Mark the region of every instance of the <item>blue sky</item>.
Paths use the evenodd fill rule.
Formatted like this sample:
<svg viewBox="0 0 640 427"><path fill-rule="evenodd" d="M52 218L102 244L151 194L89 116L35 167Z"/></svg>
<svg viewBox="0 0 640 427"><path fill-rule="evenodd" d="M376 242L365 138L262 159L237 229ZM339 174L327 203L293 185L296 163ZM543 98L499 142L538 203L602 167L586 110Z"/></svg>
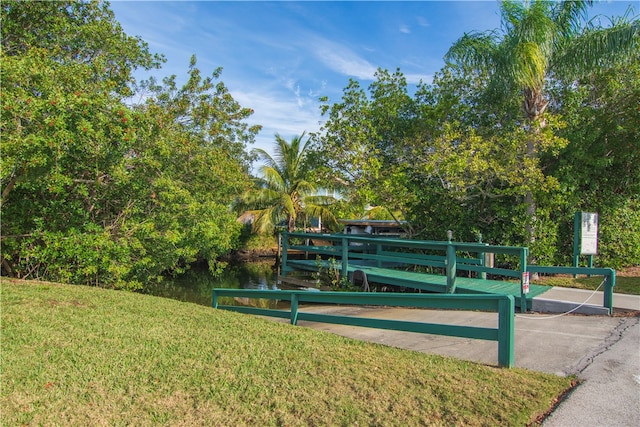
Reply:
<svg viewBox="0 0 640 427"><path fill-rule="evenodd" d="M250 149L258 146L270 152L276 131L288 140L294 135L318 130L323 119L319 111L319 96L328 96L331 102L337 102L350 78L356 78L365 89L372 81L376 69L401 70L409 83L430 82L433 76L443 65L443 56L451 45L466 32L496 29L500 27L498 3L493 1L353 2L278 1L274 2L221 1L111 1L111 7L126 33L140 37L148 43L151 51L164 54L167 60L162 69L152 71L158 79L175 73L179 84L185 82L190 56L195 53L202 75L210 75L215 68L223 67L221 79L239 103L256 111L247 123L263 125L263 129ZM635 7L634 16L640 11L635 1L619 1L598 2L590 11L589 15L621 16L631 6Z"/></svg>

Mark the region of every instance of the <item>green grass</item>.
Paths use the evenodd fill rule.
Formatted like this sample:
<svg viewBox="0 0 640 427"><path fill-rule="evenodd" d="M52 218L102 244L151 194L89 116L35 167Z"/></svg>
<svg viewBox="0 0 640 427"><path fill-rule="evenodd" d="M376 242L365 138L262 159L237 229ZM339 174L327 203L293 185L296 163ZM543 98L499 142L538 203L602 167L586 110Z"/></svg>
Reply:
<svg viewBox="0 0 640 427"><path fill-rule="evenodd" d="M571 386L572 379L518 369L505 369L357 341L318 331L231 312L151 296L79 286L14 281L2 280L2 326L1 425L286 425L528 425L547 411L560 394Z"/></svg>
<svg viewBox="0 0 640 427"><path fill-rule="evenodd" d="M577 279L567 275L560 275L556 276L541 276L534 284L562 287L575 288L589 290L596 290L603 280L603 276L595 276L588 278L585 276L579 276ZM618 293L634 295L640 295L640 277L626 276L616 276L616 285L613 292ZM601 286L600 291L605 290Z"/></svg>

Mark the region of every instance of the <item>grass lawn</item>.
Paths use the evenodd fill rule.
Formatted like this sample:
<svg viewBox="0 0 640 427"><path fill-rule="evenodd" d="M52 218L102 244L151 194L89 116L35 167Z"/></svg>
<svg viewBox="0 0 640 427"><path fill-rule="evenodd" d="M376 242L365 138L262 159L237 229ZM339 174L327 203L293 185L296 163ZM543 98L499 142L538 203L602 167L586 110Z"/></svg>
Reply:
<svg viewBox="0 0 640 427"><path fill-rule="evenodd" d="M352 340L315 330L158 297L86 287L3 279L1 283L1 345L2 365L0 405L2 425L230 425L333 425L499 425L526 426L548 411L560 395L571 386L573 379L519 369L505 369Z"/></svg>

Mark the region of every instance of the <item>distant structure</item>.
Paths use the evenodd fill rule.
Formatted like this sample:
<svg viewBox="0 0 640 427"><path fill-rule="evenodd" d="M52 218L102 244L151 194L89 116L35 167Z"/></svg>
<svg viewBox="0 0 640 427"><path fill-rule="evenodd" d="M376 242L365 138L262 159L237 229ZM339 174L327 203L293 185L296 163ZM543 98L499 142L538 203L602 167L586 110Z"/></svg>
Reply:
<svg viewBox="0 0 640 427"><path fill-rule="evenodd" d="M354 235L359 234L366 234L376 236L382 236L390 238L405 236L407 233L404 227L406 223L404 220L399 222L392 220L338 220L344 227L343 232L346 234L350 234Z"/></svg>

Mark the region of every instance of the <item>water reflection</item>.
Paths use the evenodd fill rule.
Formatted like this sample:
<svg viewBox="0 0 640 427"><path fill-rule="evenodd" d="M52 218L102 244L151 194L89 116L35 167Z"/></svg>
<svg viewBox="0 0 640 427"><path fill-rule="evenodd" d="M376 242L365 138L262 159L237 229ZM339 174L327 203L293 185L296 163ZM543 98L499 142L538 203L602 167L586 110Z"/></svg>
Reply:
<svg viewBox="0 0 640 427"><path fill-rule="evenodd" d="M181 301L211 306L211 288L251 289L278 289L276 272L274 271L272 262L263 262L261 263L247 263L231 265L218 277L214 277L206 267L195 267L180 276L166 278L163 282L147 286L144 293L174 299ZM235 301L242 304L247 301ZM228 300L223 304L230 304ZM263 303L258 304L264 307Z"/></svg>

